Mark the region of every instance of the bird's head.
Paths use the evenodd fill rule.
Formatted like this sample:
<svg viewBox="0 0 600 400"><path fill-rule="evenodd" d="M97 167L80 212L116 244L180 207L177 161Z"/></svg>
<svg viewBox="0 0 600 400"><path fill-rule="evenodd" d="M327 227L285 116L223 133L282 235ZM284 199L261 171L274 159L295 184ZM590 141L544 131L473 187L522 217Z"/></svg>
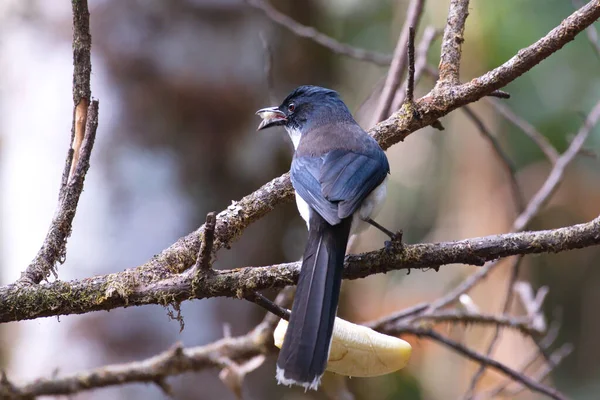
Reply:
<svg viewBox="0 0 600 400"><path fill-rule="evenodd" d="M279 106L260 109L256 112L262 119L257 131L275 126L283 126L288 130L296 130L303 132L321 124L331 123L339 121L344 121L348 119L353 120L350 112L339 96L336 91L316 86L300 86L291 92Z"/></svg>

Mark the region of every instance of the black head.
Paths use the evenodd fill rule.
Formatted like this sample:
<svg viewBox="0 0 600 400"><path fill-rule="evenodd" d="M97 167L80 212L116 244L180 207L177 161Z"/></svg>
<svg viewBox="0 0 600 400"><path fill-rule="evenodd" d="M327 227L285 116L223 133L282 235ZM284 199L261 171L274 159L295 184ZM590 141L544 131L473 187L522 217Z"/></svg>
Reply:
<svg viewBox="0 0 600 400"><path fill-rule="evenodd" d="M287 96L280 106L265 108L257 111L256 114L263 118L258 128L260 130L275 126L284 126L288 129L294 129L302 131L320 124L324 124L339 121L343 121L348 119L353 120L350 112L336 91L316 86L309 86L308 85L298 87Z"/></svg>

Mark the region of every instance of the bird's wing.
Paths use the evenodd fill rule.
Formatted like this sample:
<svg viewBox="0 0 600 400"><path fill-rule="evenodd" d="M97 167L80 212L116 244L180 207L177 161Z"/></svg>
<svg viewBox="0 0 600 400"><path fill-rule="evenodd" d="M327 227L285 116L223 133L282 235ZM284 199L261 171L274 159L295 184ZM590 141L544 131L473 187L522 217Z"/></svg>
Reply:
<svg viewBox="0 0 600 400"><path fill-rule="evenodd" d="M380 185L389 171L388 162L382 150L369 155L352 152L345 150L333 150L326 155L321 171L320 181L324 197L332 202L338 202L338 218L345 218L351 215L356 211L363 201L376 187Z"/></svg>
<svg viewBox="0 0 600 400"><path fill-rule="evenodd" d="M325 157L307 157L295 157L292 162L290 174L293 186L298 195L313 209L325 219L330 225L337 225L341 220L338 216L338 205L326 199L323 194L320 182L319 181L321 168Z"/></svg>
<svg viewBox="0 0 600 400"><path fill-rule="evenodd" d="M384 179L389 170L389 168L385 154L381 151L366 155L342 149L337 149L327 153L321 157L295 157L292 163L291 174L292 182L296 191L307 203L332 225L339 223L341 219L351 216L358 208L362 202Z"/></svg>

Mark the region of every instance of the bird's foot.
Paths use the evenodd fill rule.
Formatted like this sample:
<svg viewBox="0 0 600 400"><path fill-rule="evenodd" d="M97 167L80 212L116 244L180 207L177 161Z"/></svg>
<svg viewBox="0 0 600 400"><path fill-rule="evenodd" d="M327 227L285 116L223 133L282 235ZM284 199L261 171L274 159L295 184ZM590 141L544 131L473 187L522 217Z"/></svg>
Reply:
<svg viewBox="0 0 600 400"><path fill-rule="evenodd" d="M400 250L401 252L404 246L402 239L403 239L403 232L404 231L400 230L395 233L393 233L390 235L390 240L385 241L384 243L386 251L395 251Z"/></svg>

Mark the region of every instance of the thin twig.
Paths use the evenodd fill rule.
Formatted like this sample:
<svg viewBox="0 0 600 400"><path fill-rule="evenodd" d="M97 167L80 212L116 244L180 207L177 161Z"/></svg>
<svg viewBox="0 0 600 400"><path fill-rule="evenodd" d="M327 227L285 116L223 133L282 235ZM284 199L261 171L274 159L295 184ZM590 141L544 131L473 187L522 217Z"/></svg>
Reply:
<svg viewBox="0 0 600 400"><path fill-rule="evenodd" d="M255 292L248 294L245 298L249 301L253 302L266 310L282 319L289 320L290 315L290 311L278 305L267 298L259 292Z"/></svg>
<svg viewBox="0 0 600 400"><path fill-rule="evenodd" d="M546 379L555 366L561 363L563 359L570 355L574 349L573 345L569 343L565 343L553 352L550 357L550 363L543 366L534 374L532 379L538 382L541 382ZM506 395L510 397L510 398L514 398L524 390L523 386L519 385L518 389L507 391Z"/></svg>
<svg viewBox="0 0 600 400"><path fill-rule="evenodd" d="M212 263L214 239L216 223L216 212L209 212L206 217L205 224L205 228L203 232L203 236L195 266L196 271L199 273L205 273L211 269Z"/></svg>
<svg viewBox="0 0 600 400"><path fill-rule="evenodd" d="M562 181L565 169L580 151L587 138L597 123L600 118L600 100L594 107L588 115L585 122L578 132L566 151L558 158L550 174L542 186L530 201L525 210L518 216L513 225L513 231L520 231L524 229L551 197Z"/></svg>
<svg viewBox="0 0 600 400"><path fill-rule="evenodd" d="M413 325L419 326L421 322L431 321L433 323L449 323L471 325L489 325L499 327L509 328L517 330L524 334L531 336L536 336L544 334L533 326L529 317L525 316L517 317L506 314L496 315L466 312L457 310L439 310L431 314L420 314L416 315L404 322L401 320L399 321L397 316L393 314L379 320L372 322L368 326L376 330L383 330L390 334L398 334L403 332L406 327Z"/></svg>
<svg viewBox="0 0 600 400"><path fill-rule="evenodd" d="M598 33L593 25L591 25L586 29L586 33L589 41L592 47L595 51L598 58L599 56L600 59L600 44L598 36ZM581 2L576 0L572 0L572 4L576 9L581 7L583 5Z"/></svg>
<svg viewBox="0 0 600 400"><path fill-rule="evenodd" d="M591 25L586 29L586 33L589 41L592 47L595 51L598 58L599 57L600 59L600 47L599 36L597 31L593 25Z"/></svg>
<svg viewBox="0 0 600 400"><path fill-rule="evenodd" d="M539 359L540 355L543 355L546 360L550 360L551 355L546 356L547 351L557 338L560 330L560 318L552 322L545 336L540 340L533 340L538 348L528 356L522 364L522 365L519 369L520 373L525 374L528 369ZM474 399L481 400L488 398L495 398L507 388L514 381L507 379L488 391L477 395Z"/></svg>
<svg viewBox="0 0 600 400"><path fill-rule="evenodd" d="M394 56L376 109L373 115L372 124L377 123L388 117L395 94L401 82L402 77L407 67L408 54L407 50L410 28L417 29L422 15L425 0L411 0L407 12L406 18L400 33L394 52Z"/></svg>
<svg viewBox="0 0 600 400"><path fill-rule="evenodd" d="M511 269L511 277L510 277L503 305L502 314L507 314L509 308L513 297L513 287L517 279L519 270L519 266L522 262L523 256L519 256L514 259ZM473 376L469 387L464 397L466 399L472 399L475 393L476 387L486 370L486 366L482 364ZM485 353L487 357L491 356L494 350L496 344L500 336L501 327L499 324L495 326L494 333Z"/></svg>
<svg viewBox="0 0 600 400"><path fill-rule="evenodd" d="M57 278L56 263L64 263L66 256L66 243L72 229L72 223L83 187L83 182L89 166L89 159L94 142L98 118L98 101L90 103L91 95L90 83L91 65L91 36L89 32L89 14L87 0L72 1L73 25L73 101L74 105L71 138L71 144L68 150L59 191L59 203L43 244L33 260L18 280L19 284L38 284L52 273ZM95 115L88 115L92 109Z"/></svg>
<svg viewBox="0 0 600 400"><path fill-rule="evenodd" d="M439 66L440 76L438 81L438 85L459 85L459 75L461 55L461 47L464 40L464 32L466 19L468 15L469 0L451 0L446 24L442 41L441 53Z"/></svg>
<svg viewBox="0 0 600 400"><path fill-rule="evenodd" d="M423 302L413 306L391 314L382 318L371 322L366 325L372 329L377 330L381 330L385 327L390 323L399 321L403 319L420 313L429 307L429 303Z"/></svg>
<svg viewBox="0 0 600 400"><path fill-rule="evenodd" d="M389 55L354 47L340 42L322 33L311 27L303 25L286 15L279 12L265 1L259 0L244 0L246 4L264 13L265 16L278 25L289 30L297 36L311 40L327 48L337 54L343 55L358 60L370 62L378 65L385 66L389 66L393 58Z"/></svg>
<svg viewBox="0 0 600 400"><path fill-rule="evenodd" d="M427 55L433 42L442 32L433 27L429 26L424 29L423 35L416 50L416 59L414 67L415 71L414 76L414 86L419 82L424 71L427 65ZM398 90L395 95L391 108L393 110L399 109L405 98L408 88L408 81L406 85L406 91Z"/></svg>
<svg viewBox="0 0 600 400"><path fill-rule="evenodd" d="M49 230L42 246L34 259L17 281L17 285L29 285L38 284L52 272L56 275L55 267L57 262L63 263L66 256L66 242L71 233L73 219L75 215L79 199L83 190L84 182L88 169L91 154L95 140L98 123L98 112L99 104L97 100L93 100L88 107L85 133L80 150L80 156L72 177L68 181L63 197L59 201L58 208L54 216Z"/></svg>
<svg viewBox="0 0 600 400"><path fill-rule="evenodd" d="M415 30L413 26L409 27L408 52L408 69L406 91L406 98L411 104L414 100L415 73Z"/></svg>
<svg viewBox="0 0 600 400"><path fill-rule="evenodd" d="M495 99L488 99L488 100L500 114L523 132L537 145L551 163L555 164L559 156L559 154L545 136L538 131L528 122L517 115L505 104Z"/></svg>
<svg viewBox="0 0 600 400"><path fill-rule="evenodd" d="M557 400L568 400L565 396L554 388L544 385L514 370L499 362L474 351L441 335L433 330L422 328L407 328L405 332L421 337L425 337L433 340L450 348L460 354L479 363L497 371L509 377L513 380L522 384L533 391L543 394Z"/></svg>
<svg viewBox="0 0 600 400"><path fill-rule="evenodd" d="M468 106L464 106L462 109L475 125L481 134L493 148L494 152L502 165L511 184L513 198L517 211L520 212L525 209L525 200L516 177L516 168L509 156L505 153L496 137L489 131L479 116Z"/></svg>

